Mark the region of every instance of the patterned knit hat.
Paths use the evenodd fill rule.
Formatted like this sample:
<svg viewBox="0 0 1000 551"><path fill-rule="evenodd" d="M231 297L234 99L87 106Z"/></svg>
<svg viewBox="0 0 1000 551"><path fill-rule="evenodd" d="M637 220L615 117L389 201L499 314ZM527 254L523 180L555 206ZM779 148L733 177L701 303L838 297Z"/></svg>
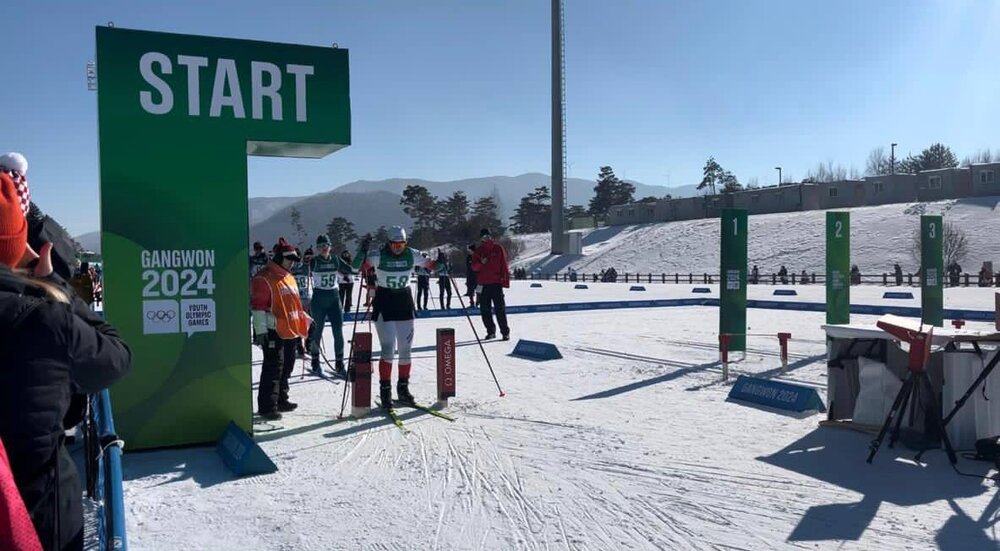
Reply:
<svg viewBox="0 0 1000 551"><path fill-rule="evenodd" d="M287 243L285 239L281 237L273 249L274 258L279 264L282 259L290 259L294 261L299 261L300 257L295 247Z"/></svg>
<svg viewBox="0 0 1000 551"><path fill-rule="evenodd" d="M16 184L8 172L0 170L0 263L12 267L16 266L21 260L24 255L27 245L27 223L24 206L27 202L27 185Z"/></svg>
<svg viewBox="0 0 1000 551"><path fill-rule="evenodd" d="M22 212L26 217L29 210L30 202L30 193L26 176L28 165L26 158L19 153L11 152L0 156L0 172L6 173L12 180L21 198L21 206Z"/></svg>

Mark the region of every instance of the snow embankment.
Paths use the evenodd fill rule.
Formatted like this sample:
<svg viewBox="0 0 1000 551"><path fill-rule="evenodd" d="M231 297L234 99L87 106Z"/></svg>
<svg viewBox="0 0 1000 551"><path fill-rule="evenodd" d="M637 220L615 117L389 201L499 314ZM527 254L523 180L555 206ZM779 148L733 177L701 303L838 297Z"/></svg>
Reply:
<svg viewBox="0 0 1000 551"><path fill-rule="evenodd" d="M627 226L612 226L583 231L583 255L549 256L550 238L548 233L515 236L524 244L524 250L513 263L530 271L555 272L571 267L580 272L591 273L614 266L619 272L686 273L717 272L719 268L719 219L701 219L688 221ZM897 204L849 209L851 213L851 258L864 273L892 272L893 263L899 263L906 272L916 271L917 264L912 253L921 214L942 214L946 224L953 224L966 234L968 253L960 262L965 271L976 273L985 260L1000 264L1000 210L1000 196L991 196L923 203ZM769 273L784 265L792 272L808 271L822 273L825 269L825 210L749 216L748 260L750 265L758 264L762 273Z"/></svg>

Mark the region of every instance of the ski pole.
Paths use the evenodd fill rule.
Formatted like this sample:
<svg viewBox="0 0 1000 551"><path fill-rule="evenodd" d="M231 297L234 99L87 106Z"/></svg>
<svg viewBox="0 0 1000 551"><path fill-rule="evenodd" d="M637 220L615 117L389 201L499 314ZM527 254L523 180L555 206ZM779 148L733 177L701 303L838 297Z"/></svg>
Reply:
<svg viewBox="0 0 1000 551"><path fill-rule="evenodd" d="M306 372L306 368L305 353L304 355L305 347L304 342L300 337L299 345L303 347L303 354L300 360L301 360L302 370L300 376L300 380L304 379Z"/></svg>
<svg viewBox="0 0 1000 551"><path fill-rule="evenodd" d="M464 302L459 294L458 298L475 337L490 371L496 385L499 391L499 396L504 398L505 394L498 381L489 359L472 321L467 309L465 307ZM452 278L452 282L455 290L458 291L457 282L456 284Z"/></svg>
<svg viewBox="0 0 1000 551"><path fill-rule="evenodd" d="M361 303L361 296L365 289L363 283L359 287L359 293L356 306L351 341L351 345L349 349L348 368L348 375L345 381L344 389L342 397L342 404L338 419L342 419L346 403L348 388L352 379L351 375L354 369L353 362L354 357L353 352L357 326ZM370 306L366 307L366 318Z"/></svg>

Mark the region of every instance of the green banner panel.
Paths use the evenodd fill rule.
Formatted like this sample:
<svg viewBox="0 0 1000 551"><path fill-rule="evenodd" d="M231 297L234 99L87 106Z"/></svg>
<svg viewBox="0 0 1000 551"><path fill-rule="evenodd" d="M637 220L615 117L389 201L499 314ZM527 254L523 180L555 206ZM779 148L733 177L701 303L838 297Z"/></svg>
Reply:
<svg viewBox="0 0 1000 551"><path fill-rule="evenodd" d="M102 240L106 287L105 314L128 342L134 354L134 371L113 389L116 425L131 449L215 442L231 420L244 430L251 430L252 410L247 265L248 252L247 155L321 157L350 144L349 58L347 50L98 27L97 44Z"/></svg>
<svg viewBox="0 0 1000 551"><path fill-rule="evenodd" d="M721 260L720 283L720 307L719 328L720 334L730 334L729 351L746 351L747 262L748 248L747 234L748 222L747 211L742 209L723 209L721 216Z"/></svg>
<svg viewBox="0 0 1000 551"><path fill-rule="evenodd" d="M921 220L921 265L920 276L921 288L922 322L936 326L943 326L943 220L941 215L922 215Z"/></svg>
<svg viewBox="0 0 1000 551"><path fill-rule="evenodd" d="M850 322L850 225L850 213L829 211L826 216L826 324L846 324Z"/></svg>

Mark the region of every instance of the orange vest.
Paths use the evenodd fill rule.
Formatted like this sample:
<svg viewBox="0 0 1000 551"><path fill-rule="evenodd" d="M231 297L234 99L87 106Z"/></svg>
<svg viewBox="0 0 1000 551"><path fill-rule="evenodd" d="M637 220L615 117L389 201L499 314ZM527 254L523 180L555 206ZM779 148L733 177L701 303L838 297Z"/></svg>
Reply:
<svg viewBox="0 0 1000 551"><path fill-rule="evenodd" d="M290 339L308 336L309 318L304 311L300 300L297 286L294 276L287 271L274 269L278 265L269 265L255 277L263 278L267 283L271 293L271 311L275 319L275 329L281 339Z"/></svg>

